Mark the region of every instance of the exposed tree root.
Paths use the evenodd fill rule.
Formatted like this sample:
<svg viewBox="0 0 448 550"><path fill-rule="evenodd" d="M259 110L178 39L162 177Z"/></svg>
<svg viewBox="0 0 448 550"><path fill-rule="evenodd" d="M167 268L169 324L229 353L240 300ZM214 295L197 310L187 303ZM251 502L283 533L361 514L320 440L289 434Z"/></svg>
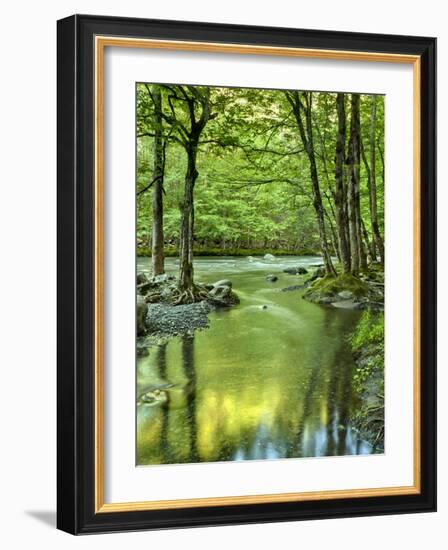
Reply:
<svg viewBox="0 0 448 550"><path fill-rule="evenodd" d="M200 285L193 285L192 288L184 290L179 289L173 293L173 297L172 302L173 305L190 304L202 301L208 298L208 292L206 288Z"/></svg>

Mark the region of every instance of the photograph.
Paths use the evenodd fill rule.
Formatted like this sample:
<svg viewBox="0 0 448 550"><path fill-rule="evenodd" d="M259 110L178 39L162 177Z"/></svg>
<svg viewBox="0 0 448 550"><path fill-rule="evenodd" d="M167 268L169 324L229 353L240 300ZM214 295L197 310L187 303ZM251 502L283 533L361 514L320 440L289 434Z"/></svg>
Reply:
<svg viewBox="0 0 448 550"><path fill-rule="evenodd" d="M258 460L317 458L353 455L384 454L385 450L384 278L385 254L385 177L385 95L300 89L299 77L297 90L209 86L174 83L137 82L135 86L136 224L136 436L135 465L140 466Z"/></svg>

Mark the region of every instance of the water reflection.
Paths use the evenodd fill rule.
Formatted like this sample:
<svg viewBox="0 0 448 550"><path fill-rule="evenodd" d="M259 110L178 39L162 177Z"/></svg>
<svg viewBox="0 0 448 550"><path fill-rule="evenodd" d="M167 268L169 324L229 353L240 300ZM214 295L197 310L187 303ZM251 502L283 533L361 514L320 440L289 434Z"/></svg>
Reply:
<svg viewBox="0 0 448 550"><path fill-rule="evenodd" d="M212 314L210 329L191 336L173 339L150 350L150 355L139 359L137 367L137 397L148 396L145 400L137 399L137 464L147 464L264 459L361 454L373 452L353 431L348 420L355 403L350 389L354 365L346 338L359 318L359 312L327 309L302 300L299 293L283 293L278 289L292 283L288 275L280 275L277 287L266 285L263 272L258 266L255 270L245 259L235 258L226 267L221 260L198 262L196 272L204 283L230 277L241 298L241 305L231 310ZM265 304L269 307L262 311L259 304Z"/></svg>

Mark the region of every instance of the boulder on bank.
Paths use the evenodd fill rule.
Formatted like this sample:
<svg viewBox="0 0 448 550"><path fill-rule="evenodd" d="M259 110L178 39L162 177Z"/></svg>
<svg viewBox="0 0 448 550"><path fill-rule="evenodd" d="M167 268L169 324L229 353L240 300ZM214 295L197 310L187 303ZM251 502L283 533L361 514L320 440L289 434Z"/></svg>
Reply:
<svg viewBox="0 0 448 550"><path fill-rule="evenodd" d="M144 299L141 295L137 295L136 309L137 331L137 335L141 335L145 334L146 330L146 326L145 322L148 309L148 306Z"/></svg>
<svg viewBox="0 0 448 550"><path fill-rule="evenodd" d="M323 277L326 275L325 267L323 266L319 266L321 267L316 268L310 277L307 282L311 282Z"/></svg>
<svg viewBox="0 0 448 550"><path fill-rule="evenodd" d="M151 303L155 301L160 301L160 294L162 290L162 287L175 281L175 277L173 275L169 275L165 273L160 275L153 276L149 276L142 272L137 273L137 293L145 297L147 302ZM157 295L151 299L151 294Z"/></svg>
<svg viewBox="0 0 448 550"><path fill-rule="evenodd" d="M330 302L333 308L334 307L340 309L361 309L362 305L362 303L361 302L357 302L352 299L348 300L345 300L333 302L333 301Z"/></svg>
<svg viewBox="0 0 448 550"><path fill-rule="evenodd" d="M273 274L270 274L266 276L265 280L269 282L275 282L279 279L278 278L277 276Z"/></svg>
<svg viewBox="0 0 448 550"><path fill-rule="evenodd" d="M137 285L140 285L144 283L148 282L148 277L146 273L144 272L138 272L137 275L136 279Z"/></svg>
<svg viewBox="0 0 448 550"><path fill-rule="evenodd" d="M350 300L354 298L354 295L352 291L350 290L344 290L338 293L338 297L342 299L343 300Z"/></svg>

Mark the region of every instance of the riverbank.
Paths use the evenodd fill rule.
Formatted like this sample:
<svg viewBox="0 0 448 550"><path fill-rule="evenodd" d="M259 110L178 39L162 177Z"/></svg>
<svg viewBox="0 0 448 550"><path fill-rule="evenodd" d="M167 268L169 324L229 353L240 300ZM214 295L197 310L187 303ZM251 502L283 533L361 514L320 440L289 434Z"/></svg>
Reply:
<svg viewBox="0 0 448 550"><path fill-rule="evenodd" d="M140 337L140 347L142 347L144 338L149 334L153 339L185 335L191 335L195 330L207 328L209 324L208 313L216 308L228 308L239 303L238 295L232 290L232 282L228 280L221 280L211 284L195 284L193 289L187 293L180 291L176 277L166 274L155 276L149 276L140 271L137 275L137 332ZM187 303L183 303L184 296Z"/></svg>
<svg viewBox="0 0 448 550"><path fill-rule="evenodd" d="M315 273L313 280L306 281L307 289L302 297L311 302L327 306L344 309L352 309L365 310L367 309L384 310L384 274L382 266L374 264L362 272L356 277L349 273L339 273L335 276L325 275L324 271L320 273Z"/></svg>
<svg viewBox="0 0 448 550"><path fill-rule="evenodd" d="M362 438L367 440L372 446L375 452L384 452L384 323L384 313L368 310L364 312L350 339L351 347L356 366L356 370L353 380L353 388L359 400L359 405L351 419L354 427Z"/></svg>
<svg viewBox="0 0 448 550"><path fill-rule="evenodd" d="M308 248L303 248L298 250L294 250L281 248L261 248L207 247L193 247L193 255L196 257L217 257L234 256L238 257L257 256L263 256L266 254L271 254L275 256L314 256L319 255L318 251ZM178 247L172 246L166 246L164 250L165 257L179 257L179 251ZM151 249L146 246L137 245L137 256L146 257L151 257Z"/></svg>

